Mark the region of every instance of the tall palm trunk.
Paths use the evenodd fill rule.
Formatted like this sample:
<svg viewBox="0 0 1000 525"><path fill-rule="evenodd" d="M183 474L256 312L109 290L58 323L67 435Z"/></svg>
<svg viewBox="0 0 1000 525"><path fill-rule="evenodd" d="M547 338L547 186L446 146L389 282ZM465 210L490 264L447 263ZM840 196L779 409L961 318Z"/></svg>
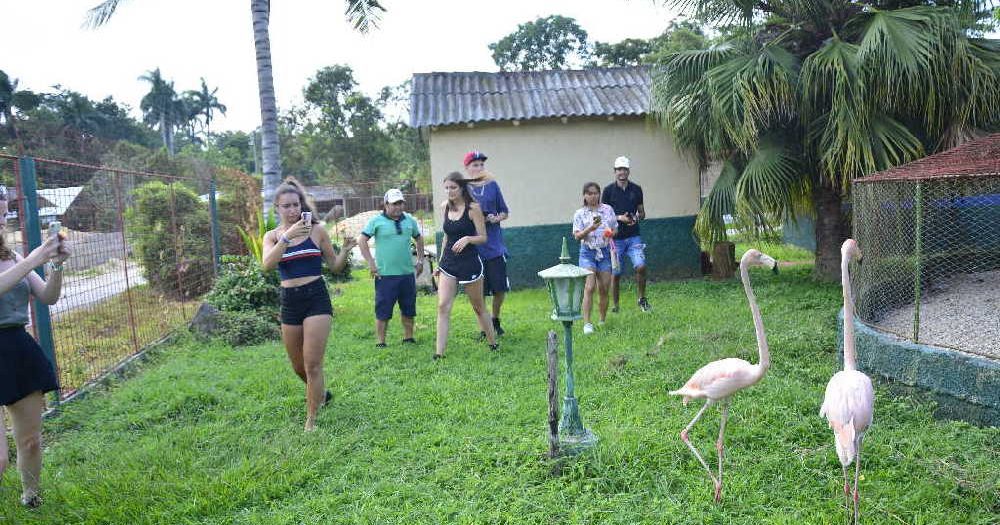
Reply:
<svg viewBox="0 0 1000 525"><path fill-rule="evenodd" d="M262 123L262 150L263 180L262 189L265 218L271 209L274 192L281 180L281 169L277 122L277 112L273 82L269 41L269 0L251 0L251 5L256 55Z"/></svg>
<svg viewBox="0 0 1000 525"><path fill-rule="evenodd" d="M816 244L814 275L825 280L836 280L840 278L840 265L841 261L840 246L847 237L848 230L846 218L842 209L842 197L839 191L832 188L824 181L815 185L813 191L813 202L816 213L815 229L814 229Z"/></svg>

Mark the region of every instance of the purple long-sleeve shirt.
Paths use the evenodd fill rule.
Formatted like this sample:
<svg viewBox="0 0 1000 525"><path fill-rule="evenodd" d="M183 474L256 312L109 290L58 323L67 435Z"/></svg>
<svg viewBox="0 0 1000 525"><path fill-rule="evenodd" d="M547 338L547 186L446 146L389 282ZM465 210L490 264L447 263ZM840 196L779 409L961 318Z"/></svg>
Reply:
<svg viewBox="0 0 1000 525"><path fill-rule="evenodd" d="M504 213L509 214L509 210L497 181L491 181L481 186L469 184L470 193L480 206L484 217L493 214ZM508 255L503 239L502 230L499 223L486 222L487 242L476 247L483 261Z"/></svg>

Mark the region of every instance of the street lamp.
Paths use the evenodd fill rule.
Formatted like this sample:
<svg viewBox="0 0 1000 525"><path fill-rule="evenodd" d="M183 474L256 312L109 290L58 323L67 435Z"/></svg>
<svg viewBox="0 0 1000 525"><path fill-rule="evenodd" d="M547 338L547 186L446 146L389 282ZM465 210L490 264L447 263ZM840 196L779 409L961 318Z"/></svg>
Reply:
<svg viewBox="0 0 1000 525"><path fill-rule="evenodd" d="M559 425L560 449L569 454L576 454L592 447L598 439L589 429L584 428L579 412L578 403L574 395L573 355L572 350L572 329L573 321L581 319L582 302L586 279L592 272L570 263L566 241L563 237L560 264L538 272L539 276L545 280L554 306L551 319L563 322L566 353L566 395L564 399L562 415Z"/></svg>

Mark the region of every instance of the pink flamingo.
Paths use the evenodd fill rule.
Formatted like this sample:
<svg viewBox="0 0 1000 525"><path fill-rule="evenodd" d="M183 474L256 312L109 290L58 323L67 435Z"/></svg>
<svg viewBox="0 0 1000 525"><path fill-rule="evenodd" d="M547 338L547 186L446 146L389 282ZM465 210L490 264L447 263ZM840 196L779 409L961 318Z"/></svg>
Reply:
<svg viewBox="0 0 1000 525"><path fill-rule="evenodd" d="M860 455L863 436L873 420L874 391L870 378L856 369L856 357L853 324L854 308L849 276L849 263L852 258L860 258L861 253L855 240L847 239L842 246L842 283L844 303L843 340L844 370L836 373L830 380L826 388L824 401L819 414L825 416L834 433L836 449L842 468L844 479L845 511L850 512L850 500L853 494L853 520L856 525L859 518L859 504L858 481L860 470ZM852 461L856 462L853 489L849 487L847 470Z"/></svg>
<svg viewBox="0 0 1000 525"><path fill-rule="evenodd" d="M685 406L693 398L706 398L705 403L692 420L680 433L681 438L705 469L715 486L715 502L721 501L724 448L723 436L728 415L729 397L738 391L755 384L763 378L770 364L770 357L763 324L757 303L749 281L749 267L755 265L768 266L777 273L777 262L772 258L752 248L744 254L740 263L740 273L753 318L759 354L759 362L756 366L740 358L727 358L712 362L699 369L680 389L668 393L672 395L681 395ZM716 478L707 464L689 440L688 433L700 418L708 407L717 402L721 402L721 418L719 436L716 445L718 456L718 477Z"/></svg>

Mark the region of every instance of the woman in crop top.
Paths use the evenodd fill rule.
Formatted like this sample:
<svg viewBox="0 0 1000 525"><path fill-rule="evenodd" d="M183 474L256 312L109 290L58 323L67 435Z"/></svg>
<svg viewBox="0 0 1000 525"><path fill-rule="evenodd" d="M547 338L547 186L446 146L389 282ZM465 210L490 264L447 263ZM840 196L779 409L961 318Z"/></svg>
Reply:
<svg viewBox="0 0 1000 525"><path fill-rule="evenodd" d="M51 237L23 258L5 246L4 233L0 230L0 479L2 479L9 460L5 410L10 412L17 455L17 465L22 481L21 503L31 509L41 505L39 481L42 464L42 445L41 438L42 416L45 406L44 393L58 389L57 376L52 365L37 342L25 329L29 319L28 306L31 295L44 304L55 304L60 295L63 263L70 255L60 237ZM48 280L44 279L32 270L51 260ZM5 207L6 201L0 198L0 208Z"/></svg>
<svg viewBox="0 0 1000 525"><path fill-rule="evenodd" d="M474 245L481 245L487 241L484 216L479 206L471 197L467 184L460 173L452 172L444 179L444 188L448 198L442 206L444 235L442 252L436 273L439 277L436 345L435 360L444 357L450 325L450 315L459 284L463 284L482 331L486 333L491 351L498 348L492 323L484 306L483 285L483 263Z"/></svg>
<svg viewBox="0 0 1000 525"><path fill-rule="evenodd" d="M346 239L339 254L334 251L329 235L323 227L312 227L319 222L312 216L312 210L298 181L290 177L275 191L274 204L281 222L277 228L266 233L264 237L263 266L264 271L278 269L281 280L281 322L282 338L294 371L306 383L306 403L307 409L305 431L315 430L317 410L333 397L324 387L323 360L332 318L332 306L325 282L321 275L323 260L333 273L341 272L346 265L346 256L354 245L354 239Z"/></svg>

